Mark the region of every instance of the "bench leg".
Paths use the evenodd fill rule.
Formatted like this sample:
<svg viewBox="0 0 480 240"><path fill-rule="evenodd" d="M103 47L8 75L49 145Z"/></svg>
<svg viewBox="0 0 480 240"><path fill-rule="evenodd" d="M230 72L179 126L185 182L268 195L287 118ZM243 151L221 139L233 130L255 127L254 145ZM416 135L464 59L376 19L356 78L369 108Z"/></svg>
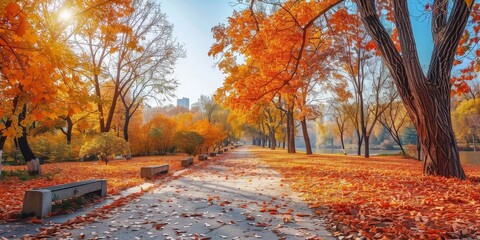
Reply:
<svg viewBox="0 0 480 240"><path fill-rule="evenodd" d="M47 215L51 212L52 204L52 195L50 190L42 189L35 190L26 190L24 197L22 213L27 214L35 214L36 217L42 218Z"/></svg>
<svg viewBox="0 0 480 240"><path fill-rule="evenodd" d="M107 197L107 180L105 179L100 180L101 182L101 197Z"/></svg>

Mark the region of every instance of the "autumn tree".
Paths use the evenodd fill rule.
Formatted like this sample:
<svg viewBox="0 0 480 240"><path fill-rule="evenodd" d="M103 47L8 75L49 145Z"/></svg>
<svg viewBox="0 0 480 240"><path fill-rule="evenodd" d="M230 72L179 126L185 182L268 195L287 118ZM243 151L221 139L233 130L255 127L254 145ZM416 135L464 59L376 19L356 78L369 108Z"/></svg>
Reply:
<svg viewBox="0 0 480 240"><path fill-rule="evenodd" d="M465 100L460 103L453 113L453 122L456 135L458 138L466 140L467 144L471 141L473 145L473 149L476 150L476 142L480 133L480 99L473 99Z"/></svg>
<svg viewBox="0 0 480 240"><path fill-rule="evenodd" d="M138 45L138 41L131 37L134 31L124 23L126 17L130 15L133 10L131 6L128 4L116 6L109 4L98 6L98 12L84 16L90 19L88 22L84 22L75 29L74 41L76 46L76 50L82 58L81 73L89 82L94 90L95 102L97 107L100 132L108 132L111 128L120 94L132 80L126 77L128 76L123 70L128 61L126 55L132 52L141 52L143 49ZM113 85L109 99L105 99L105 94L101 88L108 82Z"/></svg>
<svg viewBox="0 0 480 240"><path fill-rule="evenodd" d="M175 40L173 36L173 25L168 22L164 13L162 12L159 4L141 0L137 0L133 2L134 10L132 14L126 17L123 24L132 29L133 33L122 33L120 38L123 46L134 43L142 50L129 52L127 48L122 54L126 60L121 63L122 67L120 71L124 72L124 79L119 92L121 101L124 108L124 120L123 129L124 139L128 142L128 128L130 124L130 119L144 102L149 99L158 101L162 101L162 97L171 97L178 84L171 76L175 63L177 59L184 56L184 52L181 46Z"/></svg>
<svg viewBox="0 0 480 240"><path fill-rule="evenodd" d="M68 111L63 108L56 108L58 102L65 100L65 96L69 96L71 83L79 80L71 75L63 75L65 69L72 66L72 62L75 58L72 53L66 46L65 37L61 35L62 29L55 24L47 24L58 14L50 8L49 2L11 1L5 1L0 4L0 50L1 64L0 87L2 91L0 95L0 115L2 119L0 129L2 137L0 151L4 148L2 143L7 136L17 138L18 146L27 163L27 171L31 174L38 174L40 169L39 161L31 149L28 142L28 130L32 123L49 119L54 119Z"/></svg>
<svg viewBox="0 0 480 240"><path fill-rule="evenodd" d="M366 114L364 123L365 131L364 130L365 150L364 155L367 159L369 156L369 151L370 137L374 129L383 113L389 108L392 103L397 97L397 92L394 86L390 75L387 69L381 61L378 61L368 66L368 71L370 72L371 88L370 94L366 102Z"/></svg>
<svg viewBox="0 0 480 240"><path fill-rule="evenodd" d="M389 69L400 96L415 127L422 145L424 164L424 173L430 175L437 175L464 179L465 175L459 159L459 153L452 128L450 111L451 73L457 51L457 47L464 34L468 19L472 15L474 26L466 30L474 36L478 35L478 15L475 10L480 7L471 0L444 1L436 0L427 9L432 8L431 15L432 20L433 50L428 70L424 71L420 64L411 23L408 3L404 0L384 1L358 0L355 2L362 21L368 33L376 44L379 53ZM316 8L311 8L311 15L315 17L324 13L337 5L341 0L329 0L314 3L310 2L286 1L282 6L298 5L297 9L315 4ZM386 20L393 20L399 41L394 38L382 23L380 18L382 14L387 14ZM305 17L307 23L315 18ZM250 4L254 5L257 1L252 0ZM293 62L298 63L301 58Z"/></svg>
<svg viewBox="0 0 480 240"><path fill-rule="evenodd" d="M295 110L303 108L296 99L304 99L305 94L302 95L302 87L309 85L304 81L315 79L315 74L324 71L326 65L319 62L321 58L326 59L331 53L331 39L325 37L321 22L316 20L322 15L315 16L311 10L317 9L314 2L304 5L270 3L276 6L268 13L265 8L260 7L256 8L252 2L251 8L236 13L230 18L228 25L220 25L213 28L214 37L216 42L212 45L209 55L221 58L217 66L228 75L223 86L217 93L227 96L225 100L231 102L233 106L243 107L248 110L257 102L262 99L271 100L277 97L282 97L282 103L278 106L285 111L287 130L288 153L295 153ZM237 60L238 55L243 56L242 61ZM280 39L275 36L282 36Z"/></svg>
<svg viewBox="0 0 480 240"><path fill-rule="evenodd" d="M145 125L149 128L145 130L148 131L148 138L143 140L147 143L151 144L156 153L161 154L166 154L172 151L174 147L174 137L176 130L176 125L175 121L163 115L158 115L150 121Z"/></svg>
<svg viewBox="0 0 480 240"><path fill-rule="evenodd" d="M409 124L409 119L405 108L402 102L398 99L390 104L380 116L378 120L381 124L389 133L393 139L401 149L402 155L406 156L406 154L401 137L402 132L403 134L404 128Z"/></svg>
<svg viewBox="0 0 480 240"><path fill-rule="evenodd" d="M359 0L357 6L362 17L362 21L378 47L384 61L389 68L400 95L414 124L422 144L425 174L453 177L464 179L465 175L460 163L459 154L451 122L449 96L450 98L451 86L450 78L457 47L464 32L474 1L453 1L452 8L448 7L449 1L434 1L432 15L433 50L429 68L425 74L420 64L414 38L407 1L392 1L393 15L398 33L400 50L396 48L394 42L381 22L376 11L375 1Z"/></svg>

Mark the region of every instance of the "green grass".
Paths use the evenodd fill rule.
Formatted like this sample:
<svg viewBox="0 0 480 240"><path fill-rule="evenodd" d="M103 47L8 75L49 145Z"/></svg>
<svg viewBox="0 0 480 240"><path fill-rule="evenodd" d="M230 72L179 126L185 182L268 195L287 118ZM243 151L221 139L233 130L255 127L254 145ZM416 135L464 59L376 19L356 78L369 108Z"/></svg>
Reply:
<svg viewBox="0 0 480 240"><path fill-rule="evenodd" d="M8 171L2 171L2 175L0 176L0 180L4 180L8 177L16 177L20 180L22 181L26 181L34 178L34 177L29 175L26 170L10 170Z"/></svg>

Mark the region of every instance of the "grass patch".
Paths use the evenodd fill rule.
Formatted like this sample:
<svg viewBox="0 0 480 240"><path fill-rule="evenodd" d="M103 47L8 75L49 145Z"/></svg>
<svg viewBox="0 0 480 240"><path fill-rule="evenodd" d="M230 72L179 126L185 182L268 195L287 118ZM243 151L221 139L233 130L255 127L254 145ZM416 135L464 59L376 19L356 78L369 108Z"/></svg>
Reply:
<svg viewBox="0 0 480 240"><path fill-rule="evenodd" d="M34 177L29 175L26 170L25 170L15 169L17 170L12 170L2 171L2 175L0 176L0 180L5 180L5 179L13 177L17 177L19 179L17 180L25 181L33 179Z"/></svg>
<svg viewBox="0 0 480 240"><path fill-rule="evenodd" d="M99 202L102 198L96 194L92 193L90 193L81 196L70 199L63 200L57 201L52 204L52 212L50 215L52 216L65 214L72 213L75 211Z"/></svg>

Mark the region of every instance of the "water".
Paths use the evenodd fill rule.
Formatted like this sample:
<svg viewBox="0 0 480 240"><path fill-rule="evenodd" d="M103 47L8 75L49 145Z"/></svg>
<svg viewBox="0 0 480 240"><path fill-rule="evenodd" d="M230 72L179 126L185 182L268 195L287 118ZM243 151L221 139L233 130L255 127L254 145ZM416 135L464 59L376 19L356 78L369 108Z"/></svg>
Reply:
<svg viewBox="0 0 480 240"><path fill-rule="evenodd" d="M478 165L480 165L480 151L460 151L460 159L463 164ZM333 154L343 154L343 150L339 148L321 148L319 149L312 149L314 153ZM370 150L370 155L393 154L398 154L402 151L398 150ZM354 149L346 149L348 155L356 155L358 150ZM301 152L303 151L304 153L305 149L306 148L297 148L297 151ZM363 148L362 150L362 155L363 153Z"/></svg>

